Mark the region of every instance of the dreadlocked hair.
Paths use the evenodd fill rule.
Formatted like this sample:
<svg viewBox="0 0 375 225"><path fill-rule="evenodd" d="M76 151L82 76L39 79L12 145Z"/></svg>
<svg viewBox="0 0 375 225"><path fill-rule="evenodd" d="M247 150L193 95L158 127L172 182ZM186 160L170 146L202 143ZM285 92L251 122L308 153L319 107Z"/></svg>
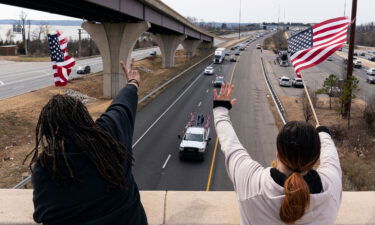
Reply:
<svg viewBox="0 0 375 225"><path fill-rule="evenodd" d="M115 139L98 125L94 121L81 101L67 95L54 95L43 108L41 112L36 126L35 147L26 157L24 163L32 154L32 157L29 165L31 170L34 163L39 163L41 167L47 170L57 182L62 182L70 180L79 180L74 169L74 166L64 147L64 141L68 139L76 145L79 151L83 153L95 166L99 173L108 184L108 189L113 189L117 188L126 189L125 184L123 164L126 162L131 166L133 162L131 151L127 151L124 146Z"/></svg>

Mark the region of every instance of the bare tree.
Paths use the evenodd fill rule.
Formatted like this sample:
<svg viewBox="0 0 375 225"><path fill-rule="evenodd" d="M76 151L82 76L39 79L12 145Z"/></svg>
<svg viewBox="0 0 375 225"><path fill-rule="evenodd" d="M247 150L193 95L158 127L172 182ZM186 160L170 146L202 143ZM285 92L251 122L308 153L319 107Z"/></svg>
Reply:
<svg viewBox="0 0 375 225"><path fill-rule="evenodd" d="M22 10L19 16L20 20L18 22L22 27L22 39L24 44L25 54L27 55L28 53L27 48L27 44L25 30L25 26L27 19L27 14L23 11Z"/></svg>
<svg viewBox="0 0 375 225"><path fill-rule="evenodd" d="M13 41L14 35L11 28L6 32L6 42L8 42L8 43Z"/></svg>

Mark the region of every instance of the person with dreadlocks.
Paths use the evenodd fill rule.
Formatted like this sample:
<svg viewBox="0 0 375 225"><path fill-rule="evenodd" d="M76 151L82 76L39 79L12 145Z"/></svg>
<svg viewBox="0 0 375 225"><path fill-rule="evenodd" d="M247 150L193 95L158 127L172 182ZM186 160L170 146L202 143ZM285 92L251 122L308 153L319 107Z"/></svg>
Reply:
<svg viewBox="0 0 375 225"><path fill-rule="evenodd" d="M138 98L137 91L141 80L138 72L131 62L131 69L127 70L122 60L121 65L127 79L128 83L119 93L105 112L94 122L87 109L80 100L64 95L54 95L41 111L36 128L36 146L28 156L32 156L30 167L32 174L32 183L34 188L33 199L35 209L34 220L39 223L48 224L81 224L90 225L117 224L140 225L147 224L146 214L141 203L139 191L132 174L132 167L133 159L131 146Z"/></svg>

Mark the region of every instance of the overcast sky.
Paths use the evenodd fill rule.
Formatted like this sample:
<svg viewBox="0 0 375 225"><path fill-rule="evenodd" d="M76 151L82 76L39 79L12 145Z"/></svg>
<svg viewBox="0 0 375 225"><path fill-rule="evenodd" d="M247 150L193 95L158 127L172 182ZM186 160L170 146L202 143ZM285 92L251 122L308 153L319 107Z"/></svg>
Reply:
<svg viewBox="0 0 375 225"><path fill-rule="evenodd" d="M242 0L242 11L241 22L277 22L280 10L280 21L284 21L284 10L285 12L285 21L290 22L319 22L331 18L344 15L344 8L345 0ZM240 0L161 0L184 16L192 16L205 21L228 22L238 22L239 16L239 10ZM38 20L49 20L72 19L73 18L47 13L0 4L0 19L16 19L22 10L27 13L29 19ZM375 0L358 0L358 17L357 22L362 23L375 22ZM351 0L347 0L346 15L350 15L351 5Z"/></svg>

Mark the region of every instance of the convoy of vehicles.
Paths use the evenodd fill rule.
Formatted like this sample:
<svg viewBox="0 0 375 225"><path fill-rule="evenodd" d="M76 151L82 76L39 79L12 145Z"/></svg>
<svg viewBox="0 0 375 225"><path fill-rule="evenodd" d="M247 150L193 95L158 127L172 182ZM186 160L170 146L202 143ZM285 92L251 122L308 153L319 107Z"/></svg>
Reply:
<svg viewBox="0 0 375 225"><path fill-rule="evenodd" d="M214 62L215 64L219 64L223 62L225 57L225 48L218 48L215 50L214 57Z"/></svg>
<svg viewBox="0 0 375 225"><path fill-rule="evenodd" d="M184 135L178 135L178 138L181 139L179 150L179 159L197 159L203 161L205 156L206 150L211 138L209 138L210 130L210 116L205 116L201 114L197 115L193 111L190 115L190 119L185 127Z"/></svg>

